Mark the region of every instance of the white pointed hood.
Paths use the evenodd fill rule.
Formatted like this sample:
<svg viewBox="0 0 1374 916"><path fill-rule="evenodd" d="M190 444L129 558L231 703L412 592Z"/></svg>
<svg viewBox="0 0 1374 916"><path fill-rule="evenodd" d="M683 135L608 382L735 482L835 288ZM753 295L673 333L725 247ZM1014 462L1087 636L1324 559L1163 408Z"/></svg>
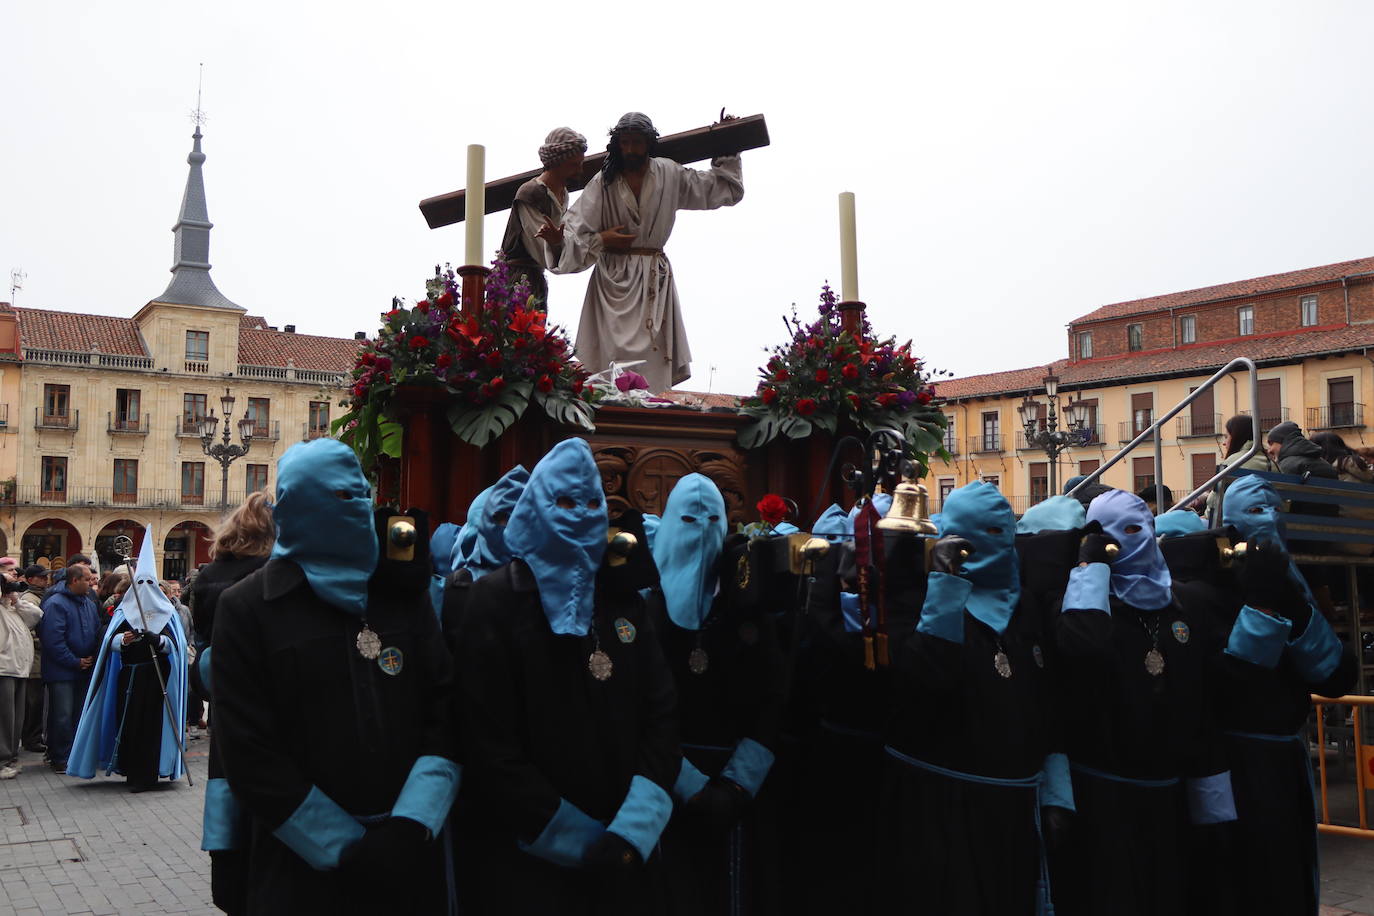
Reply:
<svg viewBox="0 0 1374 916"><path fill-rule="evenodd" d="M153 633L160 633L177 613L161 589L157 572L157 565L151 533L145 530L145 536L133 572L133 582L121 600L118 610L134 629L145 629Z"/></svg>

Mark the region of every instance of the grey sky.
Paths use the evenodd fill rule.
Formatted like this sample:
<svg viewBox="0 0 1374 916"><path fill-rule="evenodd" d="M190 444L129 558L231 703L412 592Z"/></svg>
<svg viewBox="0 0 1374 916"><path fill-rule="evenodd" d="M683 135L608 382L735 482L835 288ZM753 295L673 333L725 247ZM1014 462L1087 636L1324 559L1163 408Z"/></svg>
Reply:
<svg viewBox="0 0 1374 916"><path fill-rule="evenodd" d="M1064 355L1064 323L1100 304L1373 254L1370 97L1374 64L1367 48L1374 10L1367 2L923 3L636 5L513 3L130 3L9 3L0 8L5 136L0 148L0 268L28 271L20 305L128 315L166 286L200 60L205 62L205 153L215 282L227 296L275 324L340 336L372 329L393 294L417 298L435 262L462 259L462 226L429 231L415 206L421 198L461 186L465 144L486 143L489 179L536 166L535 150L550 127L569 124L602 147L606 130L626 109L647 111L665 134L709 123L719 110L767 114L773 146L744 156L746 198L733 210L682 214L670 246L695 359L691 388L704 389L715 364L714 390L750 391L763 346L779 341L791 302L808 316L822 281L838 282L836 193L858 194L861 292L877 331L912 338L931 364L965 374L1036 364ZM552 279L552 319L575 328L586 276ZM487 218L485 249L496 249L505 214Z"/></svg>

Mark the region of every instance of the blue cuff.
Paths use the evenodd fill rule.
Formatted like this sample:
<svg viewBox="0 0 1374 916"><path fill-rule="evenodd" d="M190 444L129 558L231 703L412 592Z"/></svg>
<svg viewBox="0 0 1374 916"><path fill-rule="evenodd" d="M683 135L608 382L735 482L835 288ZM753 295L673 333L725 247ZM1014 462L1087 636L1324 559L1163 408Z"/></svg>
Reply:
<svg viewBox="0 0 1374 916"><path fill-rule="evenodd" d="M1226 771L1212 776L1186 779L1186 787L1191 824L1205 825L1231 822L1237 820L1230 771Z"/></svg>
<svg viewBox="0 0 1374 916"><path fill-rule="evenodd" d="M643 862L649 859L672 812L672 802L668 793L650 779L636 774L632 779L629 792L611 823L606 829L618 835L638 851Z"/></svg>
<svg viewBox="0 0 1374 916"><path fill-rule="evenodd" d="M752 796L756 796L767 776L775 759L774 753L760 743L750 738L745 738L740 740L721 775L745 789Z"/></svg>
<svg viewBox="0 0 1374 916"><path fill-rule="evenodd" d="M1312 608L1308 625L1301 636L1288 644L1289 651L1300 673L1311 683L1320 683L1330 678L1339 665L1343 650L1341 642L1322 613L1317 608Z"/></svg>
<svg viewBox="0 0 1374 916"><path fill-rule="evenodd" d="M404 817L422 824L429 830L431 837L438 835L446 819L459 789L462 769L459 765L441 756L425 755L416 760L391 812L393 817Z"/></svg>
<svg viewBox="0 0 1374 916"><path fill-rule="evenodd" d="M1258 666L1271 669L1278 664L1291 629L1291 622L1285 618L1272 616L1247 605L1241 609L1231 630L1225 652L1229 655Z"/></svg>
<svg viewBox="0 0 1374 916"><path fill-rule="evenodd" d="M709 779L703 774L684 756L681 765L678 777L672 791L673 797L680 802L684 802L695 796L699 792L709 783Z"/></svg>
<svg viewBox="0 0 1374 916"><path fill-rule="evenodd" d="M964 640L964 608L974 586L970 580L944 572L931 572L928 577L926 596L916 631L961 645Z"/></svg>
<svg viewBox="0 0 1374 916"><path fill-rule="evenodd" d="M531 844L519 843L521 849L555 864L567 867L577 867L581 865L587 849L605 833L605 827L565 799L560 799L559 807L539 836Z"/></svg>
<svg viewBox="0 0 1374 916"><path fill-rule="evenodd" d="M337 867L340 855L346 848L363 836L364 828L346 811L313 785L306 798L287 820L273 832L274 836L299 855L308 865L317 870L329 870Z"/></svg>
<svg viewBox="0 0 1374 916"><path fill-rule="evenodd" d="M1076 812L1068 757L1061 753L1050 753L1045 759L1041 774L1041 784L1039 804L1043 806L1055 806Z"/></svg>
<svg viewBox="0 0 1374 916"><path fill-rule="evenodd" d="M206 785L203 815L203 828L201 849L208 852L234 850L242 847L246 838L246 825L241 806L224 778L211 778Z"/></svg>
<svg viewBox="0 0 1374 916"><path fill-rule="evenodd" d="M1092 563L1085 566L1077 566L1071 570L1068 584L1061 606L1063 610L1097 610L1110 614L1110 589L1111 571L1110 566L1104 563Z"/></svg>
<svg viewBox="0 0 1374 916"><path fill-rule="evenodd" d="M206 646L198 655L196 663L202 684L207 694L207 699L212 698L211 672L210 657L213 646Z"/></svg>
<svg viewBox="0 0 1374 916"><path fill-rule="evenodd" d="M855 593L849 592L841 592L840 603L846 632L857 633L862 631L862 618L860 612L859 596Z"/></svg>

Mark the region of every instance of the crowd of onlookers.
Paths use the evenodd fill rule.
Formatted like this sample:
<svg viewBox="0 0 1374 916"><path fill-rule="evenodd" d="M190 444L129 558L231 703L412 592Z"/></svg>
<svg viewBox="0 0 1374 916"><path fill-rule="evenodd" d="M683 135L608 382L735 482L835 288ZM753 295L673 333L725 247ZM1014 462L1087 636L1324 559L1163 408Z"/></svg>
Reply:
<svg viewBox="0 0 1374 916"><path fill-rule="evenodd" d="M21 569L14 558L0 556L0 780L13 778L20 773L19 749L42 754L54 773L64 773L98 652L110 620L131 584L130 568L123 564L101 576L89 556L77 552L56 570L36 564ZM160 583L189 634L191 627L190 611L180 600L182 584L174 580ZM207 723L202 719L203 703L194 691L188 703L188 737L199 738Z"/></svg>

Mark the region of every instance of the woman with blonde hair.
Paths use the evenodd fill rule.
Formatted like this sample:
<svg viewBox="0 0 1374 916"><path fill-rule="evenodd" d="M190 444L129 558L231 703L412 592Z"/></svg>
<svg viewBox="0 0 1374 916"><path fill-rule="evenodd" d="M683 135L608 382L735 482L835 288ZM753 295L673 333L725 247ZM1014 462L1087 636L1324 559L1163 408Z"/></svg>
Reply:
<svg viewBox="0 0 1374 916"><path fill-rule="evenodd" d="M189 592L197 660L191 669L191 683L198 694L210 701L212 722L214 706L209 680L211 645L217 601L224 591L266 564L275 541L275 526L268 494L260 490L249 495L216 529L210 549L211 562L199 571ZM212 898L217 907L229 913L243 912L246 901L247 831L226 814L234 808L215 743L212 738L209 757L210 785L207 789L204 836L201 847L210 852Z"/></svg>

